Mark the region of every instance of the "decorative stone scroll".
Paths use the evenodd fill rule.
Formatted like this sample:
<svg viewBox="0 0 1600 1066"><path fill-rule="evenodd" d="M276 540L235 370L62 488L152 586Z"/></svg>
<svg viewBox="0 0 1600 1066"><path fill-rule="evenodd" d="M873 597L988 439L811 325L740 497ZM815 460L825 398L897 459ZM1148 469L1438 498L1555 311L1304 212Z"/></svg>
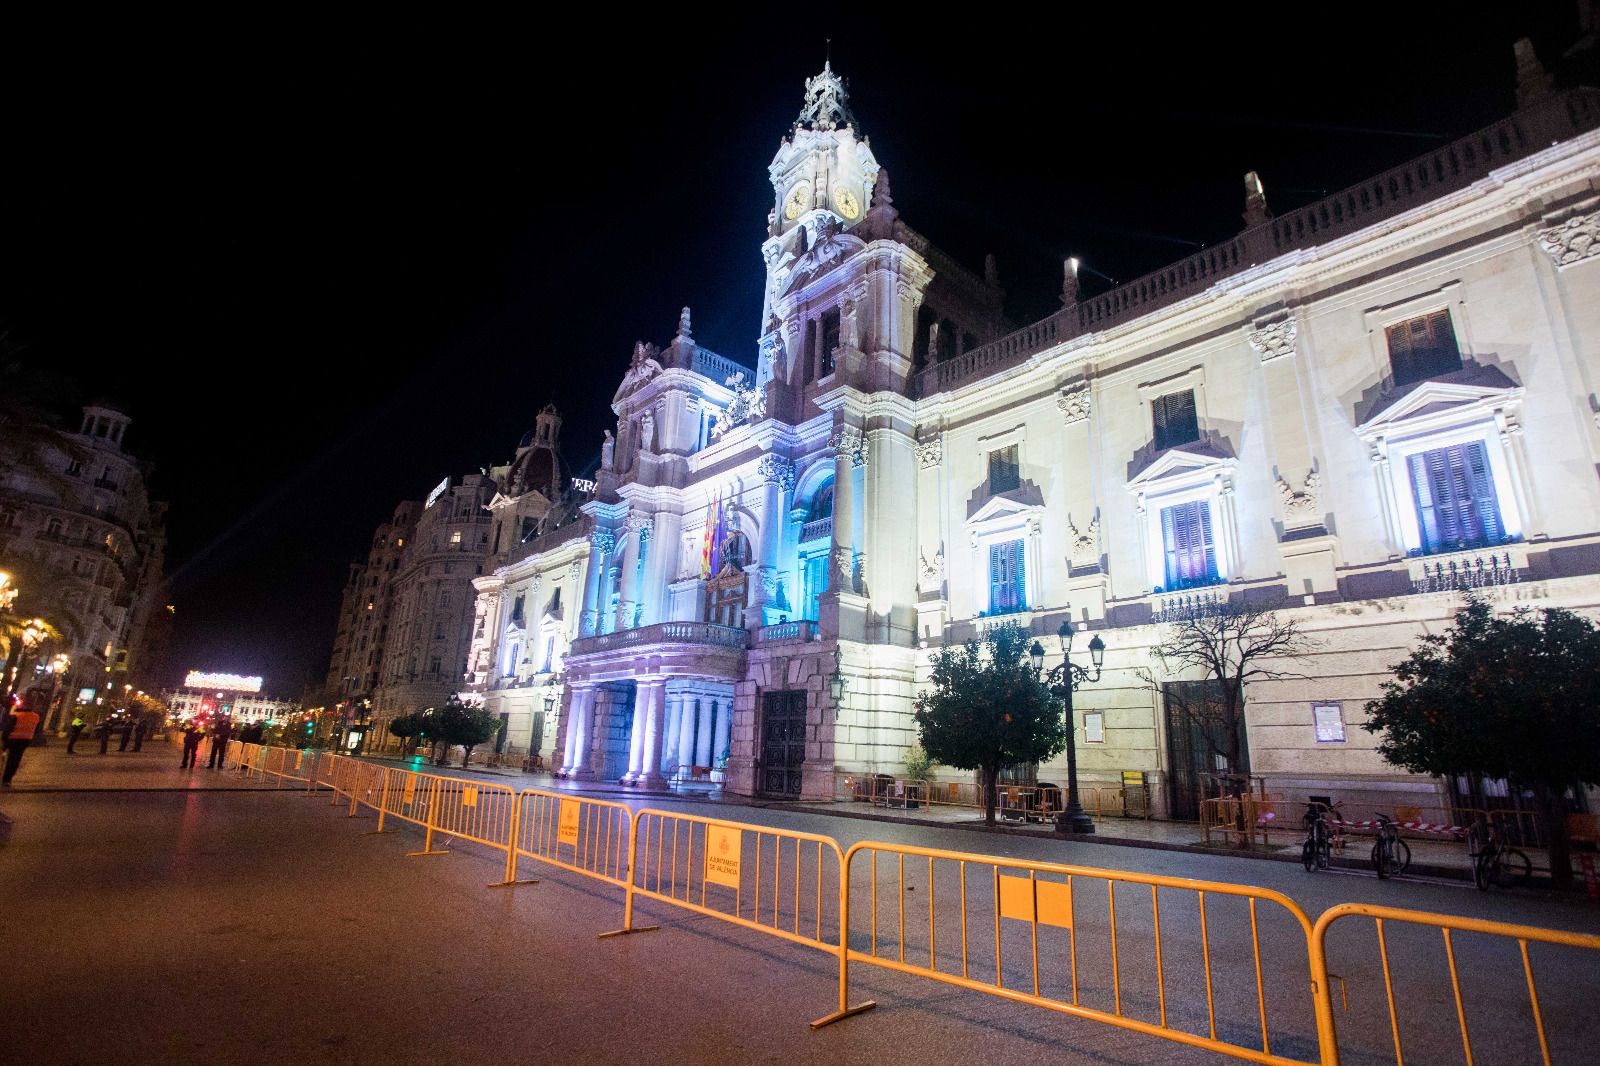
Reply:
<svg viewBox="0 0 1600 1066"><path fill-rule="evenodd" d="M937 468L942 462L943 451L942 444L942 436L936 435L920 441L916 445L920 468L925 469Z"/></svg>
<svg viewBox="0 0 1600 1066"><path fill-rule="evenodd" d="M1559 225L1541 230L1539 234L1540 244L1559 268L1564 268L1600 254L1600 210L1587 213L1575 215Z"/></svg>
<svg viewBox="0 0 1600 1066"><path fill-rule="evenodd" d="M1066 424L1071 425L1085 420L1090 416L1092 403L1090 387L1088 381L1080 381L1069 385L1061 389L1056 402Z"/></svg>
<svg viewBox="0 0 1600 1066"><path fill-rule="evenodd" d="M1297 334L1297 326L1292 318L1286 318L1275 322L1269 323L1251 331L1248 335L1248 342L1263 363L1294 354L1294 345Z"/></svg>
<svg viewBox="0 0 1600 1066"><path fill-rule="evenodd" d="M1100 561L1099 532L1099 522L1097 512L1091 519L1086 529L1080 531L1069 519L1070 543L1070 563L1073 568L1084 568L1098 566Z"/></svg>
<svg viewBox="0 0 1600 1066"><path fill-rule="evenodd" d="M1280 476L1279 489L1282 496L1286 528L1303 528L1320 524L1322 520L1320 504L1320 475L1312 469L1303 481L1301 488L1297 489Z"/></svg>

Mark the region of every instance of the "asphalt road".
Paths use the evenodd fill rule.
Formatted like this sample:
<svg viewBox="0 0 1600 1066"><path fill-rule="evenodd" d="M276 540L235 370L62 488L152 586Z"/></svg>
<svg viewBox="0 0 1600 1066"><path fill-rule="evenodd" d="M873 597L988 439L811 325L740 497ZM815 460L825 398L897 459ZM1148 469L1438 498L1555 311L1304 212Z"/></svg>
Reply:
<svg viewBox="0 0 1600 1066"><path fill-rule="evenodd" d="M837 960L820 952L657 903L641 904L641 920L661 923L661 931L599 941L595 934L621 925L619 891L524 859L523 875L542 877L540 885L488 890L500 867L490 852L460 846L449 856L406 858L419 842L414 832L366 837L372 818L347 819L322 793L197 791L11 793L3 803L14 833L0 855L0 888L13 918L0 942L6 977L0 1060L33 1063L178 1062L226 1063L809 1062L1220 1062L1217 1056L1093 1022L859 964L852 967L852 1001L875 998L879 1009L813 1033L805 1023L831 1010L837 995ZM1375 902L1583 931L1600 932L1600 913L1582 900L1534 892L1483 894L1450 883L1397 883L1238 858L1132 849L876 823L778 810L674 801L671 808L833 836L846 846L862 838L1258 885L1285 892L1313 916L1335 902ZM1389 942L1406 1012L1407 1062L1461 1061L1455 1018L1434 933L1413 943L1397 930ZM1479 1062L1531 1062L1517 1019L1523 978L1514 953L1458 943ZM1600 959L1534 950L1557 1061L1586 1062ZM1334 944L1351 1003L1339 1024L1351 1041L1346 1063L1384 1061L1388 1033L1369 925ZM1277 1051L1310 1055L1303 1018L1304 953L1293 927L1262 917L1262 952ZM1215 909L1217 999L1229 1012L1222 1035L1249 1042L1255 996L1241 914ZM1169 1008L1180 1025L1206 1024L1195 1009L1194 914L1174 899L1163 916ZM1155 1010L1147 913L1125 895L1118 933L1127 1013ZM1110 1009L1104 920L1079 920L1084 1002ZM886 930L902 889L855 879L852 900L880 900ZM959 897L941 870L903 894L938 888L941 924ZM1061 944L1042 952L1047 980L1061 980ZM1008 929L1006 979L1025 960ZM913 919L906 945L913 958L927 946ZM853 919L852 947L868 951L869 932ZM1084 885L1085 915L1107 902ZM975 891L969 909L994 911ZM899 947L882 934L880 951Z"/></svg>

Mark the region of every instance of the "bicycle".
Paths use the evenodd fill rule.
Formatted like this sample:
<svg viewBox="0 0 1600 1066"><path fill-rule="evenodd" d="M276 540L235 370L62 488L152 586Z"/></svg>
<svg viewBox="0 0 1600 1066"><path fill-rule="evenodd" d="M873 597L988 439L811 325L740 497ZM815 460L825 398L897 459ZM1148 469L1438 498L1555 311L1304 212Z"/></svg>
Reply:
<svg viewBox="0 0 1600 1066"><path fill-rule="evenodd" d="M1314 872L1319 869L1327 869L1331 863L1332 843L1332 832L1328 819L1331 809L1322 803L1308 803L1302 822L1308 834L1302 846L1302 861L1306 872Z"/></svg>
<svg viewBox="0 0 1600 1066"><path fill-rule="evenodd" d="M1531 877L1531 862L1525 853L1501 844L1493 828L1482 818L1474 823L1469 839L1470 854L1473 860L1474 881L1479 891L1487 891L1491 884L1504 888L1516 887L1526 882Z"/></svg>
<svg viewBox="0 0 1600 1066"><path fill-rule="evenodd" d="M1399 825L1392 817L1380 813L1376 815L1378 823L1377 839L1371 854L1371 861L1379 879L1386 879L1402 873L1408 867L1411 857L1409 846L1399 836Z"/></svg>

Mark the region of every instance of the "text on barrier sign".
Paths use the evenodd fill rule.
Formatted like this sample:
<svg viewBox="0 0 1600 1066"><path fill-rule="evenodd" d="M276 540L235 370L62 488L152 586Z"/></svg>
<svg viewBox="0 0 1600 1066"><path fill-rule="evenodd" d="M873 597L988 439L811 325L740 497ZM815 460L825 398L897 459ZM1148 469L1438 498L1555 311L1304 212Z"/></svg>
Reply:
<svg viewBox="0 0 1600 1066"><path fill-rule="evenodd" d="M578 843L580 818L580 804L577 800L562 799L559 806L558 827L558 842L576 847Z"/></svg>
<svg viewBox="0 0 1600 1066"><path fill-rule="evenodd" d="M471 786L464 786L462 792L462 803L463 807L475 808L478 803L478 788Z"/></svg>
<svg viewBox="0 0 1600 1066"><path fill-rule="evenodd" d="M742 839L742 831L734 826L708 825L705 853L705 869L704 878L706 882L736 888L740 887L740 859Z"/></svg>

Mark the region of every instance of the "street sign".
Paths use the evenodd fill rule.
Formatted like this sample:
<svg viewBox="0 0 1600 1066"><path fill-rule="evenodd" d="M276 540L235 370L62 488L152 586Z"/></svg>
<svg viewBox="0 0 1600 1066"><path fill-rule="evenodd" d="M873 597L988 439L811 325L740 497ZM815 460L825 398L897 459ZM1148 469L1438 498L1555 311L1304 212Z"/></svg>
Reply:
<svg viewBox="0 0 1600 1066"><path fill-rule="evenodd" d="M580 802L563 798L560 802L558 825L558 842L577 847L578 843L580 816Z"/></svg>
<svg viewBox="0 0 1600 1066"><path fill-rule="evenodd" d="M705 849L705 880L709 883L718 884L737 889L740 885L742 831L735 826L709 825Z"/></svg>

